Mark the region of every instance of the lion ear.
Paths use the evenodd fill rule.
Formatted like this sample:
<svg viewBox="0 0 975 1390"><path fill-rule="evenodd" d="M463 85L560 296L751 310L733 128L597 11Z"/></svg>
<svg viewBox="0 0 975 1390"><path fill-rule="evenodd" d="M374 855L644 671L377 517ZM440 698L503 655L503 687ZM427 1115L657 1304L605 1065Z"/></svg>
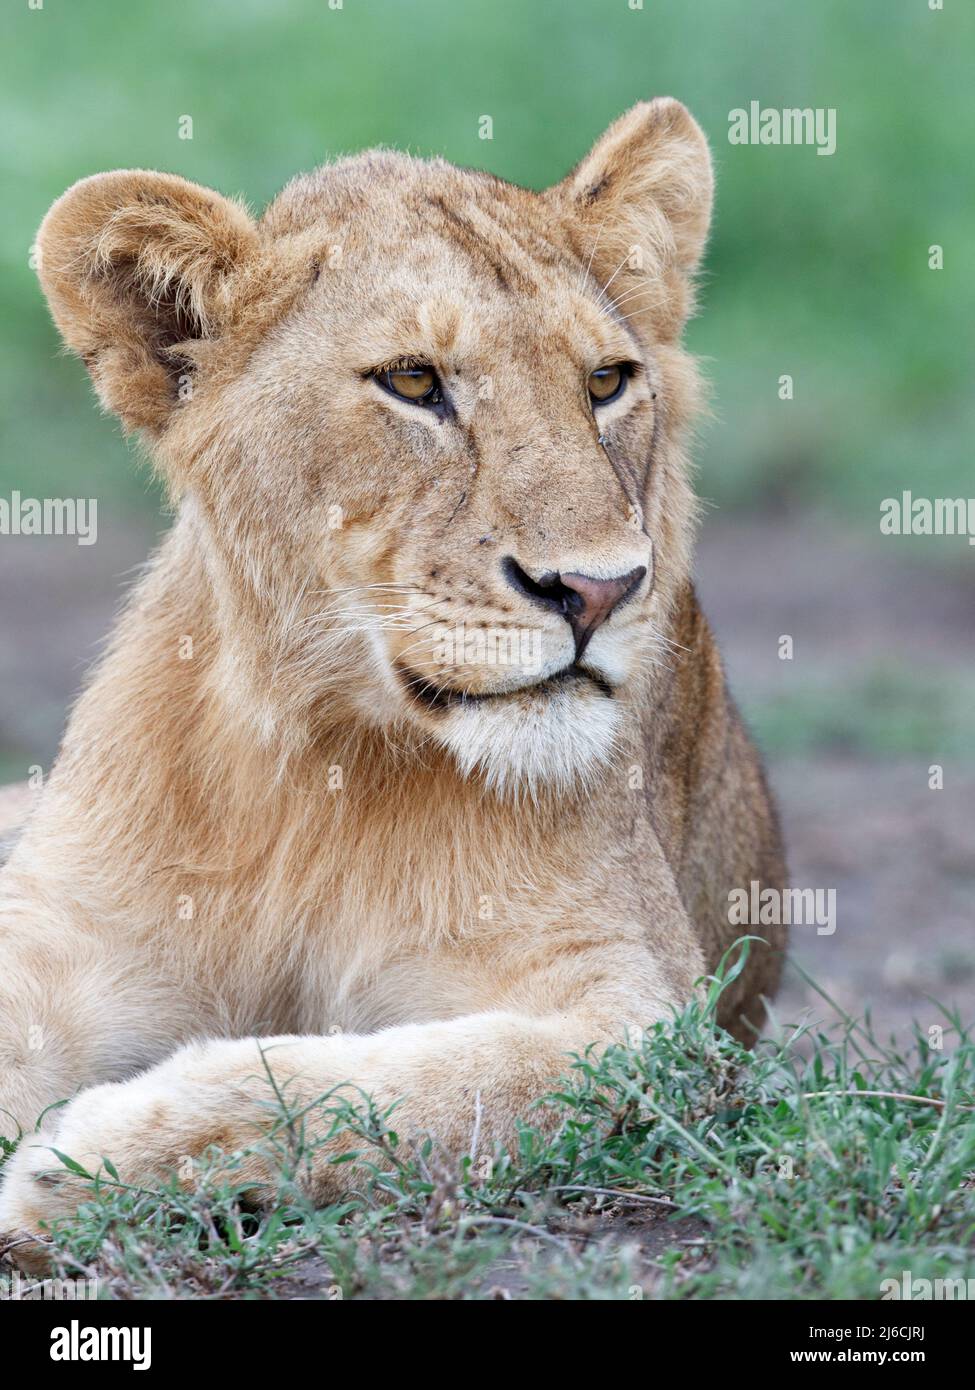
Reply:
<svg viewBox="0 0 975 1390"><path fill-rule="evenodd" d="M242 207L219 194L175 176L145 171L119 171L86 178L73 186L51 207L39 230L36 247L40 280L56 324L67 346L84 360L103 405L120 416L127 429L164 430L177 399L178 376L192 362L193 342L218 336L231 315L238 277L256 250L259 235L252 219Z"/></svg>
<svg viewBox="0 0 975 1390"><path fill-rule="evenodd" d="M713 177L708 144L699 126L683 105L670 97L636 105L606 131L571 174L547 193L571 224L579 255L601 287L606 285L611 298L622 299L621 290L646 289L643 300L634 295L625 311L632 317L648 316L657 332L666 337L677 336L692 306L692 278L702 256L709 228L713 191Z"/></svg>

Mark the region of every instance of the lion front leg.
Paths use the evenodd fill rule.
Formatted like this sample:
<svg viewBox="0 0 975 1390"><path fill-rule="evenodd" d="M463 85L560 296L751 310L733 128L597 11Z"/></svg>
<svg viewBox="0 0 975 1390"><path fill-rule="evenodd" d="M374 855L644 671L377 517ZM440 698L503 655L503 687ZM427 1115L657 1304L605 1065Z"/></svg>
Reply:
<svg viewBox="0 0 975 1390"><path fill-rule="evenodd" d="M13 1139L30 1132L47 1106L70 1099L85 1087L130 1076L165 1058L207 1024L205 1009L197 1007L191 993L141 959L136 952L72 924L39 925L36 915L26 913L0 923L0 1134Z"/></svg>
<svg viewBox="0 0 975 1390"><path fill-rule="evenodd" d="M322 1143L332 1123L327 1098L359 1099L366 1093L381 1107L400 1100L395 1125L401 1134L428 1133L454 1158L469 1152L476 1123L483 1152L513 1139L516 1122L569 1065L569 1054L625 1031L625 1023L582 1013L531 1017L512 1012L486 1012L441 1022L396 1027L365 1036L291 1037L214 1042L186 1047L161 1064L128 1081L90 1088L52 1119L46 1131L24 1142L8 1165L0 1194L0 1232L38 1232L72 1215L81 1201L91 1199L90 1186L66 1169L50 1151L55 1148L95 1174L107 1157L123 1182L143 1187L214 1147L245 1155L234 1167L234 1180L267 1199L276 1189L274 1152L267 1135L282 1123L281 1096L292 1114L301 1112L310 1159L305 1178L310 1196L322 1206L339 1199L353 1180L349 1164L334 1164L338 1145L359 1145L348 1135Z"/></svg>

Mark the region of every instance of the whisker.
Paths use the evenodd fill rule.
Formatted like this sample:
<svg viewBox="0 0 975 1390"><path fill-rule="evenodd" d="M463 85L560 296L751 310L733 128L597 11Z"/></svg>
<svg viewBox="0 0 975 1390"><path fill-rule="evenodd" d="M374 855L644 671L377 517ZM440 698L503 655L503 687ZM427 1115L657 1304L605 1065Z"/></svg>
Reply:
<svg viewBox="0 0 975 1390"><path fill-rule="evenodd" d="M658 629L651 625L649 628L650 635L658 642L664 643L673 648L688 652L692 650L691 648L678 643L663 633Z"/></svg>
<svg viewBox="0 0 975 1390"><path fill-rule="evenodd" d="M590 273L596 250L608 215L608 211L600 223L592 247L591 251L580 282L582 288L584 288L587 280L590 278Z"/></svg>
<svg viewBox="0 0 975 1390"><path fill-rule="evenodd" d="M348 608L339 610L323 609L306 616L296 627L307 626L318 621L341 621L347 619L361 619L365 625L371 618L381 623L393 623L400 620L409 626L411 618L426 611L438 601L432 601L417 608L409 609L399 604L375 605L375 608L385 608L390 610L384 614L366 609Z"/></svg>
<svg viewBox="0 0 975 1390"><path fill-rule="evenodd" d="M350 586L342 588L327 588L308 592L312 596L327 594L339 594L364 591L375 589L394 590L412 592L424 592L409 581L400 581L391 583L381 582Z"/></svg>
<svg viewBox="0 0 975 1390"><path fill-rule="evenodd" d="M434 620L414 630L418 640L410 644L399 653L399 657L402 658L417 647L421 645L420 634L429 628L441 625L446 626L446 624L442 624L441 620Z"/></svg>
<svg viewBox="0 0 975 1390"><path fill-rule="evenodd" d="M605 293L609 286L620 272L629 259L630 253L629 249L623 259L613 273L602 287L602 293Z"/></svg>
<svg viewBox="0 0 975 1390"><path fill-rule="evenodd" d="M633 288L610 302L610 308L614 310L626 303L634 299L644 295L654 295L658 292L653 286L642 286Z"/></svg>

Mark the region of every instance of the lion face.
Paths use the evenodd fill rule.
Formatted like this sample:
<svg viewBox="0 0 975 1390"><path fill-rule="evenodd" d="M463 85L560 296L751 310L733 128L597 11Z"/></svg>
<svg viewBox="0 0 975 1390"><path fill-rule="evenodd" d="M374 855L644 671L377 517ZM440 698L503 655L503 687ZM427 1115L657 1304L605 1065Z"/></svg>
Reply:
<svg viewBox="0 0 975 1390"><path fill-rule="evenodd" d="M361 155L293 182L255 225L237 205L168 176L124 174L85 180L56 204L41 230L41 275L66 340L84 355L104 401L148 434L202 540L230 642L268 706L345 707L357 718L449 748L463 772L501 789L569 783L610 757L626 707L660 659L659 622L687 567L691 503L678 443L693 391L693 369L677 343L707 222L711 175L702 136L677 102L638 107L614 126L567 181L538 195L485 175L391 154Z"/></svg>

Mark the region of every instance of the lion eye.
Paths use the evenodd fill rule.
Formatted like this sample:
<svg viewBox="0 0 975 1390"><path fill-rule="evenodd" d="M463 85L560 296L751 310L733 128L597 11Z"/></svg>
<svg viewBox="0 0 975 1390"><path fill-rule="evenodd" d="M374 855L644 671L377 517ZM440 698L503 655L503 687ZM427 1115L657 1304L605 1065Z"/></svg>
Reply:
<svg viewBox="0 0 975 1390"><path fill-rule="evenodd" d="M418 366L409 368L383 370L376 374L377 381L392 394L409 402L426 406L441 404L442 396L439 381L435 372L430 367Z"/></svg>
<svg viewBox="0 0 975 1390"><path fill-rule="evenodd" d="M622 365L611 365L592 372L588 379L588 389L590 397L594 404L605 404L623 393L627 380L627 373Z"/></svg>

